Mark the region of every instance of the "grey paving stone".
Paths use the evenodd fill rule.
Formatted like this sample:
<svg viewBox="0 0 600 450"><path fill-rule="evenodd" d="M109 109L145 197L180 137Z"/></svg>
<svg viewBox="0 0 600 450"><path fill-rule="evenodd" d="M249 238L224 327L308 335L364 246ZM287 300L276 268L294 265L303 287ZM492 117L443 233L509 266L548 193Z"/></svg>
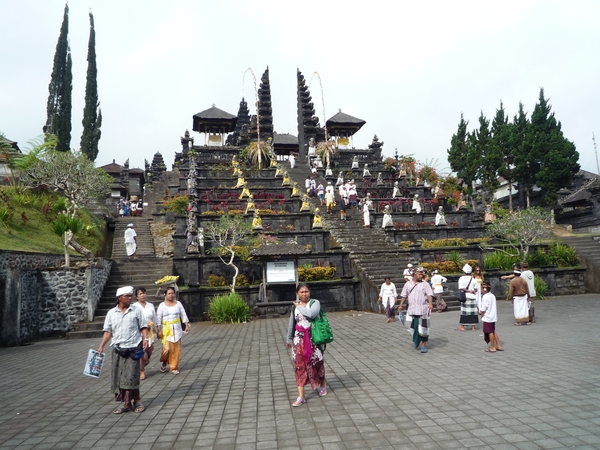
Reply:
<svg viewBox="0 0 600 450"><path fill-rule="evenodd" d="M593 342L600 342L600 315L577 313L599 308L598 295L582 295L537 302L540 319L533 327L513 327L509 302L499 301L497 326L506 351L492 356L483 354L484 343L480 333L454 333L459 313L437 314L432 322L430 352L424 356L411 350L408 334L401 328L384 327L379 314L364 313L353 317L341 312L328 314L337 336L325 355L329 395L323 399L307 388L307 407L291 408L291 403L297 395L293 371L284 345L287 319L266 319L233 326L196 323L182 346L182 373L176 377L158 372L159 363L153 358L142 386L142 397L147 409L143 414L112 415L116 404L109 393L110 370L105 370L99 379L87 379L78 370L64 371L99 343L95 341L42 340L30 346L0 349L0 387L4 409L0 416L0 449L33 448L155 449L174 448L266 449L351 448L479 449L600 448L600 376L596 360L590 356ZM473 380L487 379L492 372L495 381L484 391L467 387L462 378L466 373ZM584 344L570 330L585 329L587 334ZM394 341L394 358L380 342ZM533 381L518 385L516 376ZM39 363L33 367L26 362L34 360Z"/></svg>

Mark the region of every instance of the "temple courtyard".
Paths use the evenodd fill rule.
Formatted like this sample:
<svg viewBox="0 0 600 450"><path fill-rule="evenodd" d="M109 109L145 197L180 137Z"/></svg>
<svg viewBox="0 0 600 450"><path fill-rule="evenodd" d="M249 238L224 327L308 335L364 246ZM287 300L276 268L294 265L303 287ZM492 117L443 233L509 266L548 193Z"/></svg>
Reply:
<svg viewBox="0 0 600 450"><path fill-rule="evenodd" d="M480 324L476 331L456 332L460 312L433 313L428 354L413 350L408 332L399 322L385 324L385 315L357 312L328 313L336 337L325 354L328 395L322 398L307 390L307 404L297 408L290 407L297 395L291 358L285 346L288 318L262 319L244 324L218 325L206 322L192 322L191 332L183 338L181 374L159 373L158 344L141 389L145 412L115 415L110 386L110 363L106 364L99 379L82 375L88 349L96 349L100 340L47 339L27 346L0 349L0 449L210 449L555 449L600 449L600 295L588 294L536 301L537 324L514 327L511 302L499 301L497 330L506 351L487 354Z"/></svg>

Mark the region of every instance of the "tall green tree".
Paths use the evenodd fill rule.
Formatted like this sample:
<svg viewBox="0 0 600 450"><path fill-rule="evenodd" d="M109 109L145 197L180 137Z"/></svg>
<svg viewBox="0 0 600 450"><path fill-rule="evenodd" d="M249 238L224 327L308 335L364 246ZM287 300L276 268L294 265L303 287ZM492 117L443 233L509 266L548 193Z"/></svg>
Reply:
<svg viewBox="0 0 600 450"><path fill-rule="evenodd" d="M47 121L43 128L44 133L56 135L58 139L57 151L70 151L71 132L72 63L70 49L68 41L68 15L69 11L68 4L66 4L62 23L54 57L53 69L51 75L51 80L49 86L49 94L47 104Z"/></svg>
<svg viewBox="0 0 600 450"><path fill-rule="evenodd" d="M90 32L87 57L88 64L86 81L85 100L85 105L83 113L83 130L81 138L80 147L81 152L88 157L91 161L95 160L98 154L98 145L101 134L101 129L102 115L99 109L97 82L97 71L95 45L95 32L93 15L90 11L89 15L90 21Z"/></svg>
<svg viewBox="0 0 600 450"><path fill-rule="evenodd" d="M491 198L499 185L498 179L498 171L502 164L502 158L496 147L492 143L492 134L489 126L490 124L489 120L484 115L482 111L479 120L479 129L474 131L472 141L473 139L474 152L479 155L480 163L477 170L477 177L480 181L484 190Z"/></svg>
<svg viewBox="0 0 600 450"><path fill-rule="evenodd" d="M511 127L510 143L513 149L513 167L512 171L514 178L525 191L527 206L530 207L530 195L535 182L536 174L539 170L539 158L537 158L532 149L530 133L530 123L528 119L522 103L520 102L518 111L513 120Z"/></svg>
<svg viewBox="0 0 600 450"><path fill-rule="evenodd" d="M468 185L470 191L472 183L476 178L480 160L479 156L474 148L472 138L467 130L468 123L461 113L461 117L456 134L452 135L451 145L447 152L451 169L456 173L458 178L462 179L464 183Z"/></svg>
<svg viewBox="0 0 600 450"><path fill-rule="evenodd" d="M557 191L571 184L574 174L581 168L578 162L579 155L573 143L565 138L561 129L561 123L556 118L544 96L544 91L541 87L538 102L535 107L531 117L529 136L531 143L532 153L539 157L539 170L536 174L536 185L545 191L545 200L547 205L553 208L557 206L558 198Z"/></svg>
<svg viewBox="0 0 600 450"><path fill-rule="evenodd" d="M492 126L491 130L492 134L491 146L493 147L493 153L497 155L500 159L500 164L497 173L508 182L509 192L509 210L512 211L512 184L514 180L513 168L514 148L511 144L511 128L508 121L503 104L501 101L500 108L496 110L496 114L492 122Z"/></svg>

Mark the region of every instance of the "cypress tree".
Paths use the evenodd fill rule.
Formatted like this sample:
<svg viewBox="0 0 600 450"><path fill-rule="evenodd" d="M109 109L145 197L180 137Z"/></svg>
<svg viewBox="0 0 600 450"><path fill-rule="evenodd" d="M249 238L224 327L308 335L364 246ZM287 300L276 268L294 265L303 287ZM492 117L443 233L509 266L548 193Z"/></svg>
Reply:
<svg viewBox="0 0 600 450"><path fill-rule="evenodd" d="M47 105L47 120L43 129L44 133L57 135L58 141L56 150L63 151L69 151L71 138L71 121L72 71L72 63L68 39L68 4L65 5L63 20L54 56L53 69L51 75L51 80L49 86L49 93Z"/></svg>
<svg viewBox="0 0 600 450"><path fill-rule="evenodd" d="M85 99L85 103L82 122L83 128L80 145L81 152L86 155L90 161L94 161L98 154L98 143L101 136L101 132L100 128L102 119L101 112L97 113L99 104L98 100L97 81L97 72L95 46L95 32L93 15L90 11L90 32L87 57L88 65L86 81Z"/></svg>

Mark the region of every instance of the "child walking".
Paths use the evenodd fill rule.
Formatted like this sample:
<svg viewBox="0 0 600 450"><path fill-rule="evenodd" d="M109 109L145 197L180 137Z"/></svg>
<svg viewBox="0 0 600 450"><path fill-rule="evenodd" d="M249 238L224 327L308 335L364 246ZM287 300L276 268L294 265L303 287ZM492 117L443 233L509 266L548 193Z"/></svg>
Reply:
<svg viewBox="0 0 600 450"><path fill-rule="evenodd" d="M480 314L482 317L484 337L485 342L489 344L489 348L485 349L484 352L493 353L504 350L500 343L498 334L495 329L497 318L496 298L492 292L491 294L491 286L489 282L483 281L481 288L482 290L482 295L480 307Z"/></svg>

